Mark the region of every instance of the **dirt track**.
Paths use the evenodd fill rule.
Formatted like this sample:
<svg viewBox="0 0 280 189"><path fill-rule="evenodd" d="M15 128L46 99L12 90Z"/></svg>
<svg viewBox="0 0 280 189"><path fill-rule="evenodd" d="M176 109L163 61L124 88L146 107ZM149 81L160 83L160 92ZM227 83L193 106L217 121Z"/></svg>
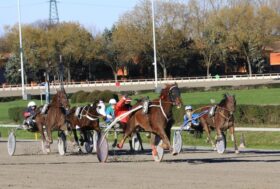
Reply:
<svg viewBox="0 0 280 189"><path fill-rule="evenodd" d="M135 188L148 189L195 188L199 189L203 188L212 189L222 188L247 189L261 189L280 188L280 151L243 151L239 154L235 154L231 151L222 155L207 149L197 149L185 148L183 153L174 157L170 154L166 154L162 163L154 163L148 149L144 154L130 155L123 151L119 152L118 155L110 156L107 163L99 163L95 154L85 155L81 155L72 151L63 157L57 154L56 143L52 146L54 151L49 155L43 155L40 151L40 143L36 142L18 142L15 156L11 157L7 155L6 142L0 142L0 188L3 189L9 188L14 189L30 188L43 189L56 189L65 188L69 189L98 188L108 188L113 189L118 188L127 189Z"/></svg>

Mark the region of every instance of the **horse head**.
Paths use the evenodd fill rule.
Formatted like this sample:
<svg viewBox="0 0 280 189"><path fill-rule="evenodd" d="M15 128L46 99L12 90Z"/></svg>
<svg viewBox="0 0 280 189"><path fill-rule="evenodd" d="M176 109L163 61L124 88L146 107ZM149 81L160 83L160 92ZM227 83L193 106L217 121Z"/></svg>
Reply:
<svg viewBox="0 0 280 189"><path fill-rule="evenodd" d="M177 106L177 108L180 108L182 105L182 101L180 93L180 89L178 87L177 83L173 83L175 84L167 85L166 85L165 89L162 90L160 97L162 100L166 100L171 102L172 104Z"/></svg>
<svg viewBox="0 0 280 189"><path fill-rule="evenodd" d="M70 105L65 91L64 89L62 90L57 90L57 92L55 96L53 97L52 102L53 103L54 103L58 106L64 108L66 111L70 109Z"/></svg>
<svg viewBox="0 0 280 189"><path fill-rule="evenodd" d="M224 100L223 98L224 102L224 106L231 114L235 111L236 107L236 102L235 95L231 95L227 93L225 94L224 95Z"/></svg>

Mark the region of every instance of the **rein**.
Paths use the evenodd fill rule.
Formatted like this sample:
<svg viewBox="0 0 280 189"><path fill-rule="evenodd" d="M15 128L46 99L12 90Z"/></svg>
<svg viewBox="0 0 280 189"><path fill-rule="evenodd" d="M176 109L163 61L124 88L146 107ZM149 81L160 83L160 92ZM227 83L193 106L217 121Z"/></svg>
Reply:
<svg viewBox="0 0 280 189"><path fill-rule="evenodd" d="M82 117L86 117L88 119L92 121L95 121L99 119L100 118L102 118L102 116L93 115L90 113L89 112L89 107L87 111L86 109L86 114L82 114L86 107L87 107L89 106L84 106L80 114L81 114Z"/></svg>

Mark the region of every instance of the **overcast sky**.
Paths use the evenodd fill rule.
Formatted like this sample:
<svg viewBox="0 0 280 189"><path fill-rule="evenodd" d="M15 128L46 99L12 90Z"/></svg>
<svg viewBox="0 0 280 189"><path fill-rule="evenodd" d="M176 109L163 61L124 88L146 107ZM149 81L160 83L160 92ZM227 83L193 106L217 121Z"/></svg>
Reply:
<svg viewBox="0 0 280 189"><path fill-rule="evenodd" d="M133 9L133 7L137 4L138 0L59 0L57 6L58 4L58 12L60 21L77 21L89 29L93 29L98 31L102 31L105 27L109 28L118 20L119 16L126 12ZM21 23L32 23L38 20L48 20L49 16L49 0L20 0L21 8ZM18 22L17 5L18 0L0 0L0 35L3 34L3 27L6 25L13 25Z"/></svg>

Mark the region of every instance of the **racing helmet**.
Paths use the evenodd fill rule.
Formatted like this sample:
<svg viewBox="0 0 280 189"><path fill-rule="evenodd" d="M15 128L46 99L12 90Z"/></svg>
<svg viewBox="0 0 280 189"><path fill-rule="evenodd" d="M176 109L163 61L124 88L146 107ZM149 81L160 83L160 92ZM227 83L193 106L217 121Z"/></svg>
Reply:
<svg viewBox="0 0 280 189"><path fill-rule="evenodd" d="M113 98L109 100L109 104L114 105L117 103L115 99Z"/></svg>
<svg viewBox="0 0 280 189"><path fill-rule="evenodd" d="M28 107L36 106L36 103L34 101L30 101L27 106Z"/></svg>
<svg viewBox="0 0 280 189"><path fill-rule="evenodd" d="M185 110L192 110L192 106L191 105L187 105L185 108Z"/></svg>

